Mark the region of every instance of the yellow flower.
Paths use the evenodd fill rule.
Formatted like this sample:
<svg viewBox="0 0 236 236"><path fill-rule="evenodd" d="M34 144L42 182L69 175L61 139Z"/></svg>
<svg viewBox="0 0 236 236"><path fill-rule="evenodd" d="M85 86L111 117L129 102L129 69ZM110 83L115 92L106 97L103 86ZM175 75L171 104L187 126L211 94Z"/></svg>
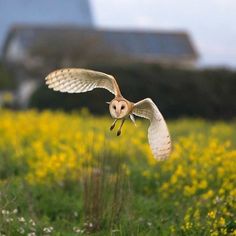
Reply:
<svg viewBox="0 0 236 236"><path fill-rule="evenodd" d="M200 180L198 187L201 189L206 189L208 185L207 181L206 180L202 180L201 182Z"/></svg>
<svg viewBox="0 0 236 236"><path fill-rule="evenodd" d="M208 212L208 217L212 219L215 219L216 217L216 211L210 211L212 212Z"/></svg>
<svg viewBox="0 0 236 236"><path fill-rule="evenodd" d="M208 199L212 198L214 194L214 193L211 189L209 190L205 193L202 195L203 199L207 200Z"/></svg>
<svg viewBox="0 0 236 236"><path fill-rule="evenodd" d="M219 222L220 227L221 226L225 226L225 219L222 217L220 217Z"/></svg>
<svg viewBox="0 0 236 236"><path fill-rule="evenodd" d="M197 189L193 186L185 186L184 189L184 195L187 196L191 196L195 194L196 190Z"/></svg>

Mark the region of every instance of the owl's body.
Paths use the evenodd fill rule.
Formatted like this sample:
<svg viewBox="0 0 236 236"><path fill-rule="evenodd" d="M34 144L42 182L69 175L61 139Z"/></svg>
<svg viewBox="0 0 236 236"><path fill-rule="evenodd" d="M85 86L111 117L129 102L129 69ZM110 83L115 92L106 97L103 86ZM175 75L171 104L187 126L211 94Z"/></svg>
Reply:
<svg viewBox="0 0 236 236"><path fill-rule="evenodd" d="M71 93L80 93L90 91L96 88L102 88L106 89L115 95L114 99L109 102L108 101L111 117L115 119L113 123L110 128L110 130L113 130L117 121L118 120L122 120L121 124L118 130L117 135L118 137L121 133L121 130L124 123L129 116L134 123L135 123L134 115L142 117L150 120L150 125L148 129L148 139L153 153L156 159L162 160L167 158L171 151L171 141L168 129L163 117L157 107L151 99L147 98L136 103L131 102L124 98L121 93L118 85L114 77L110 75L100 72L90 70L75 68L68 68L55 71L49 74L46 78L46 82L49 88L51 88L56 91L66 92Z"/></svg>

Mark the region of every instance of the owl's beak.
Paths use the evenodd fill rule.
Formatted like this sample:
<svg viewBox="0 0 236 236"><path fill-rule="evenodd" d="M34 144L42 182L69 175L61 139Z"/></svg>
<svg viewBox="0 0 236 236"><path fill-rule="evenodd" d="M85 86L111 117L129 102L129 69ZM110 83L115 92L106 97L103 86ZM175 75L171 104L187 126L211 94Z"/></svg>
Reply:
<svg viewBox="0 0 236 236"><path fill-rule="evenodd" d="M117 118L120 116L120 112L119 111L115 111Z"/></svg>

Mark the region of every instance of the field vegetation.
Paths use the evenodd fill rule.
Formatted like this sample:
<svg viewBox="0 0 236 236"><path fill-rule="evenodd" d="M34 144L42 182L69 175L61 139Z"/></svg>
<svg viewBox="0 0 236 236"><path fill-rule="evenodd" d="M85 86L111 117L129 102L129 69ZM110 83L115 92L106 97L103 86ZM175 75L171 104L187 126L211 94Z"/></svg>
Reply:
<svg viewBox="0 0 236 236"><path fill-rule="evenodd" d="M159 162L154 159L148 145L147 136L148 121L138 120L136 128L129 120L125 124L121 136L117 137L115 132L108 131L113 119L106 117L94 117L86 111L67 113L46 111L40 112L34 110L17 112L6 110L0 110L0 235L26 235L30 236L39 235L142 235L158 236L173 235L209 235L213 236L222 235L236 235L236 122L223 122L219 121L211 122L200 119L181 119L168 122L173 142L173 150L169 160Z"/></svg>

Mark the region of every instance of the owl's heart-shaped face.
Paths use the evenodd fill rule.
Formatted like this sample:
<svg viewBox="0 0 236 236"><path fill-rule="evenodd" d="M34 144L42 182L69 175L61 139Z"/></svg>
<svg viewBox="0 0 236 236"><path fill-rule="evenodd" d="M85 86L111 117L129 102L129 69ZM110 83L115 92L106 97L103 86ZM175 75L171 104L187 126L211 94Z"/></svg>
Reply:
<svg viewBox="0 0 236 236"><path fill-rule="evenodd" d="M119 101L118 100L115 100L111 101L111 102L109 106L110 113L113 118L117 119L121 119L125 117L129 114L129 111L127 102L123 100Z"/></svg>

